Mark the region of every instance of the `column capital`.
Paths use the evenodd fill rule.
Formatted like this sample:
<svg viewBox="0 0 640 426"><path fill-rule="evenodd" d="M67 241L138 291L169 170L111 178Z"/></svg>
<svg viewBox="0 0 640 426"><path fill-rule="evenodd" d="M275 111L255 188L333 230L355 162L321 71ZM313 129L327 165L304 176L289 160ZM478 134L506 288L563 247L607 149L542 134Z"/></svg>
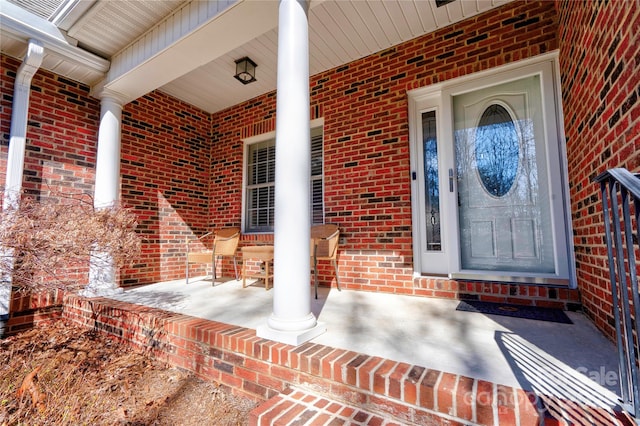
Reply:
<svg viewBox="0 0 640 426"><path fill-rule="evenodd" d="M308 12L311 1L312 0L280 0L279 2L280 4L285 3L292 1L293 1L299 4L304 7L306 13L307 12Z"/></svg>
<svg viewBox="0 0 640 426"><path fill-rule="evenodd" d="M103 83L100 83L96 86L92 87L91 92L91 96L100 99L104 103L109 102L113 102L121 107L130 101L127 96L116 91L110 89L103 86Z"/></svg>

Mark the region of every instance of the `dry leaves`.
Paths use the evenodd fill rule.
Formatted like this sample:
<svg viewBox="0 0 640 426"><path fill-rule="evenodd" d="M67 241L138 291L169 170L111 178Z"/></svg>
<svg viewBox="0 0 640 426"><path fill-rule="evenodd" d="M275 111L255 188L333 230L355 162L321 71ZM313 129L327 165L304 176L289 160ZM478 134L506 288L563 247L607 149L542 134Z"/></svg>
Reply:
<svg viewBox="0 0 640 426"><path fill-rule="evenodd" d="M144 354L138 353L104 336L60 321L33 329L0 341L0 416L0 425L77 425L81 424L102 425L240 425L247 424L249 413L256 403L234 396L215 383L200 380L192 374L156 361Z"/></svg>
<svg viewBox="0 0 640 426"><path fill-rule="evenodd" d="M38 408L41 412L46 409L45 400L46 398L44 393L40 392L36 384L35 379L38 372L41 368L41 366L37 366L33 371L26 376L22 382L22 384L16 393L19 400L23 403L23 396L28 393L31 397L31 401L32 405Z"/></svg>

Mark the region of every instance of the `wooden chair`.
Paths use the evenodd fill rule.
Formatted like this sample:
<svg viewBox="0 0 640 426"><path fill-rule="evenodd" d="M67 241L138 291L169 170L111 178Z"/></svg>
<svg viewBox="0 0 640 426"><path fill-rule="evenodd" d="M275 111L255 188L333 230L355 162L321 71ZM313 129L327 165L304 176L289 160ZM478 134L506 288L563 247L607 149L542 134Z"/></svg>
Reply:
<svg viewBox="0 0 640 426"><path fill-rule="evenodd" d="M314 272L314 277L315 297L317 300L318 282L318 277L317 264L318 260L330 260L334 266L337 285L338 290L341 291L339 281L339 276L337 262L337 256L340 233L339 227L334 224L325 224L321 225L315 225L311 227L311 243L310 247L311 261Z"/></svg>
<svg viewBox="0 0 640 426"><path fill-rule="evenodd" d="M186 270L186 283L189 284L189 265L193 263L211 263L213 268L213 280L217 279L216 272L216 263L217 257L222 257L229 256L233 258L235 277L236 281L239 278L238 273L236 255L236 251L239 243L240 235L240 228L236 227L230 227L228 228L223 228L216 232L214 237L213 250L209 250L202 252L190 252L189 239L187 239ZM198 238L200 241L214 232L210 232Z"/></svg>

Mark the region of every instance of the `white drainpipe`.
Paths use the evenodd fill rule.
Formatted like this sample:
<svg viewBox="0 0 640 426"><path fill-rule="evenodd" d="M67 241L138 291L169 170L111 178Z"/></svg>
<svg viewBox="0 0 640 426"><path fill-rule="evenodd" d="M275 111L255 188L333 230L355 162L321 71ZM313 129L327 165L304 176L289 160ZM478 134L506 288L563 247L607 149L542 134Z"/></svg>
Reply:
<svg viewBox="0 0 640 426"><path fill-rule="evenodd" d="M17 207L22 189L22 182L24 166L30 92L32 78L39 68L42 62L44 51L43 44L31 38L28 45L28 49L22 64L18 69L14 85L14 90L10 131L10 137L3 202L3 210ZM11 294L11 287L12 279L11 275L0 276L0 338L4 333L4 323L8 319ZM0 260L8 259L11 265L13 262L13 254L8 250L0 247Z"/></svg>
<svg viewBox="0 0 640 426"><path fill-rule="evenodd" d="M44 49L40 42L32 39L29 43L27 53L19 69L15 80L8 156L3 204L3 210L12 207L16 207L22 187L27 129L30 89L32 78L39 68L42 62Z"/></svg>

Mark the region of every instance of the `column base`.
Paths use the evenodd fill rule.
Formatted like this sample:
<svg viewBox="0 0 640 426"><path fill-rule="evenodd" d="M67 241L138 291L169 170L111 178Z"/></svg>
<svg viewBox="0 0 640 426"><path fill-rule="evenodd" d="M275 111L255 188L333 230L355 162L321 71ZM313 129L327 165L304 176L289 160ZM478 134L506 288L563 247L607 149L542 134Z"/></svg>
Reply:
<svg viewBox="0 0 640 426"><path fill-rule="evenodd" d="M0 275L0 316L9 314L9 310L11 302L12 284L10 280L3 280Z"/></svg>
<svg viewBox="0 0 640 426"><path fill-rule="evenodd" d="M257 336L263 338L295 346L297 346L310 340L326 332L327 330L326 326L322 323L316 323L316 325L309 329L293 331L284 331L271 328L268 324L262 325L257 327Z"/></svg>

